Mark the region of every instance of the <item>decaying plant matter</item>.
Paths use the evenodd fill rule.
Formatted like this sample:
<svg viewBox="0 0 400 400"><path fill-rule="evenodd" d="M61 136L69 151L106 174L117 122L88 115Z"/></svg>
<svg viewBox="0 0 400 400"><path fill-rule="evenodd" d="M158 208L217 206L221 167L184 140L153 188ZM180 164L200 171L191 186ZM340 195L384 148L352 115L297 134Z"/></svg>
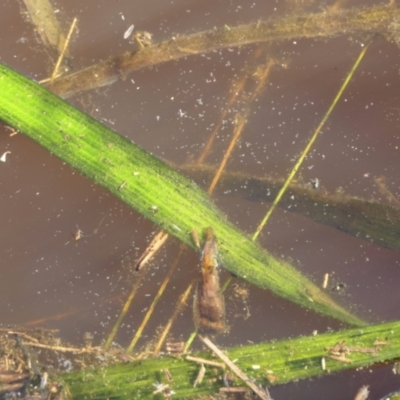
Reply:
<svg viewBox="0 0 400 400"><path fill-rule="evenodd" d="M300 214L320 223L333 227L356 237L386 248L400 250L400 209L391 205L347 195L340 187L333 193L328 193L322 188L314 188L312 184L299 179L291 184L279 203L280 207L292 212ZM255 202L271 202L276 196L283 184L284 180L271 176L256 177L237 172L224 172L214 193L243 198ZM215 171L215 167L208 165L199 166L187 164L179 167L181 171L197 182L203 182L211 179Z"/></svg>
<svg viewBox="0 0 400 400"><path fill-rule="evenodd" d="M172 60L225 48L238 47L254 43L267 42L274 43L295 38L322 38L327 39L342 35L358 36L365 39L366 34L371 35L378 34L390 40L399 41L400 33L400 9L394 7L381 5L373 7L343 9L337 11L298 15L279 19L273 19L235 26L225 26L221 28L196 33L189 35L179 35L159 43L144 47L137 51L130 52L110 59L54 81L49 88L55 93L62 97L67 98L77 93L109 85L121 79L125 79L130 72Z"/></svg>

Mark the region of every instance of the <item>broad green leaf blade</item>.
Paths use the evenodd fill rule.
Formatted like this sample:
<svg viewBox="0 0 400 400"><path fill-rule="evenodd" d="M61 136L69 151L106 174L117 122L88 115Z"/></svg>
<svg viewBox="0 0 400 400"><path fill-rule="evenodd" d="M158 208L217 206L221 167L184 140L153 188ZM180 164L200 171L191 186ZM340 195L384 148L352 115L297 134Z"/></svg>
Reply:
<svg viewBox="0 0 400 400"><path fill-rule="evenodd" d="M269 289L276 294L307 308L350 324L363 325L364 322L337 304L326 294L289 264L270 255L226 220L225 216L214 205L206 193L193 182L128 140L72 106L34 82L22 76L4 65L0 65L0 118L28 136L55 155L95 182L101 185L163 229L193 248L191 232L194 227L199 231L208 226L212 226L220 242L220 253L223 266L234 274L259 287ZM155 205L158 210L157 214L152 211Z"/></svg>
<svg viewBox="0 0 400 400"><path fill-rule="evenodd" d="M319 376L323 376L336 372L363 367L376 363L389 362L400 358L400 322L396 321L362 328L352 329L318 335L237 347L225 351L228 357L251 379L255 379L258 384L271 386ZM175 392L174 399L194 398L194 396L216 394L223 385L221 377L224 372L212 367L208 367L202 384L193 387L200 365L187 361L183 355L181 359L166 357L139 361L128 364L106 367L99 370L88 370L64 375L63 379L69 388L75 399L103 399L107 398L120 399L150 398L155 389L153 385L156 381L170 384ZM209 353L203 352L194 356L219 361ZM168 369L173 378L173 382L168 382L163 372L164 369ZM348 352L339 357L334 355L346 347ZM245 386L242 382L236 381L235 386ZM336 351L331 350L334 346Z"/></svg>

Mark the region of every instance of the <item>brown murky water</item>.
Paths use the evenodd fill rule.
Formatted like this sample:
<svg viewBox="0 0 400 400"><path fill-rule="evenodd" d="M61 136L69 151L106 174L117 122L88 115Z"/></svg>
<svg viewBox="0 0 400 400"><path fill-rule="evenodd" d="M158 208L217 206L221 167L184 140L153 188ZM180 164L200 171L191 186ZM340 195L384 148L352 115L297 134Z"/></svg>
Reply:
<svg viewBox="0 0 400 400"><path fill-rule="evenodd" d="M94 332L96 344L106 338L134 281L128 262L141 254L157 228L101 188L93 184L21 134L10 137L10 130L0 125L0 153L10 151L6 162L0 165L1 238L0 295L0 323L59 328L63 338L79 344L85 332ZM182 164L198 155L227 100L230 84L250 64L255 45L181 59L136 72L109 87L74 96L71 102L159 157ZM385 175L388 189L400 197L399 75L400 59L398 46L376 37L354 78L302 168L300 173L306 181L317 178L329 192L341 187L349 194L384 201L372 178ZM271 172L281 177L287 174L332 100L362 47L361 41L343 37L327 40L294 40L264 47L288 64L288 68L274 68L265 91L252 106L248 123L227 169L258 175ZM355 305L354 311L374 322L400 318L398 282L400 278L399 254L290 213L277 209L260 239L262 245L277 256L290 259L299 269L319 284L326 272L332 275L332 284L344 283L344 288L335 297L345 305ZM225 0L217 1L142 1L58 0L57 6L65 31L74 17L78 18L79 33L70 46L74 71L130 49L131 44L122 37L128 27L152 32L155 42L176 35L282 15L293 10L293 5L279 2ZM230 332L218 337L218 344L222 346L305 335L340 328L339 323L300 308L270 294L237 281L226 293L226 306ZM0 7L0 35L1 61L33 79L45 79L52 70L53 62L38 41L31 25L25 21L17 1L3 1ZM333 375L320 379L271 388L273 399L351 399L362 384L370 384L373 400L399 387L398 379L388 366ZM152 262L149 276L141 288L117 338L118 343L127 345L143 317L178 250L178 244L171 241ZM139 344L144 345L169 318L179 296L198 272L199 256L188 250ZM216 204L245 232L253 232L269 206L226 196L214 196ZM215 163L221 159L228 142L227 133L234 114L232 110L207 162ZM193 328L191 306L187 308L172 330L175 338L186 339ZM245 302L237 294L237 285L248 290L248 298ZM308 10L320 11L329 4L313 4ZM73 236L79 228L83 233L82 239L75 242ZM351 5L374 4L354 1ZM210 182L197 182L206 188Z"/></svg>

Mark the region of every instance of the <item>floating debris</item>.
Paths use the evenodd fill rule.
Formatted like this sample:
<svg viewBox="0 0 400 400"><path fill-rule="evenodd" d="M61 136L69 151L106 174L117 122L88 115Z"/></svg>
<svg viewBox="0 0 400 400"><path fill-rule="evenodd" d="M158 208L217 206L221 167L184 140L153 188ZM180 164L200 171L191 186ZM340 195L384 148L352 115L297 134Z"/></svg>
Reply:
<svg viewBox="0 0 400 400"><path fill-rule="evenodd" d="M200 249L201 248L199 238L196 230L194 228L192 231L192 237L195 244L198 249Z"/></svg>
<svg viewBox="0 0 400 400"><path fill-rule="evenodd" d="M365 385L358 390L358 391L354 399L355 400L366 400L368 397L370 392L369 390L369 386Z"/></svg>
<svg viewBox="0 0 400 400"><path fill-rule="evenodd" d="M327 288L329 279L329 275L327 272L324 276L323 286L321 286L325 289Z"/></svg>
<svg viewBox="0 0 400 400"><path fill-rule="evenodd" d="M202 363L198 374L195 381L193 385L193 387L196 387L197 385L202 383L206 370L206 369L203 363Z"/></svg>
<svg viewBox="0 0 400 400"><path fill-rule="evenodd" d="M75 241L79 241L83 236L83 231L78 228L74 235L74 239Z"/></svg>
<svg viewBox="0 0 400 400"><path fill-rule="evenodd" d="M316 179L311 179L311 184L313 188L314 189L318 189L320 185L320 182L318 178L314 178Z"/></svg>
<svg viewBox="0 0 400 400"><path fill-rule="evenodd" d="M0 156L0 161L5 162L6 162L6 158L8 154L12 154L11 153L10 151L6 151L6 153L5 151L1 157Z"/></svg>
<svg viewBox="0 0 400 400"><path fill-rule="evenodd" d="M192 356L188 356L187 355L186 360L196 362L196 363L208 365L224 369L225 368L225 364L214 361Z"/></svg>
<svg viewBox="0 0 400 400"><path fill-rule="evenodd" d="M124 39L128 39L131 35L134 29L134 24L132 24L124 33L123 37Z"/></svg>
<svg viewBox="0 0 400 400"><path fill-rule="evenodd" d="M399 362L395 362L393 366L392 370L394 374L400 375L400 364Z"/></svg>
<svg viewBox="0 0 400 400"><path fill-rule="evenodd" d="M126 186L127 182L125 181L123 181L119 186L117 190L120 191Z"/></svg>
<svg viewBox="0 0 400 400"><path fill-rule="evenodd" d="M168 369L164 368L166 369L163 369L165 375L167 380L170 381L174 380L173 379L171 374Z"/></svg>
<svg viewBox="0 0 400 400"><path fill-rule="evenodd" d="M133 35L131 41L134 45L140 49L151 46L153 42L152 39L152 34L146 31L140 31Z"/></svg>

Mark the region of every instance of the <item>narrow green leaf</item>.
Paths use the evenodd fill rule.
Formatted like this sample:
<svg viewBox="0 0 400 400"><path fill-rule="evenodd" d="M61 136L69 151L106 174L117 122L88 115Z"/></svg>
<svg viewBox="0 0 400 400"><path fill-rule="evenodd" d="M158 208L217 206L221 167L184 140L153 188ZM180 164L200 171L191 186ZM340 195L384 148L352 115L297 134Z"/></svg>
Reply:
<svg viewBox="0 0 400 400"><path fill-rule="evenodd" d="M380 362L390 362L400 357L400 322L396 321L367 327L340 331L318 335L238 347L224 351L250 379L255 379L258 384L272 386L297 380L327 375L336 372L363 367ZM193 384L199 370L199 365L181 358L163 357L155 359L144 360L122 365L109 366L99 370L88 370L65 375L63 379L75 399L124 399L151 398L155 382L169 383L175 392L174 399L192 398L196 396L216 393L223 385L222 377L224 373L221 369L208 367L202 384L194 388ZM203 352L195 356L216 361L215 357L208 352ZM173 378L173 382L167 382L163 369L168 369ZM337 356L341 361L331 358L342 349L345 353L341 356ZM235 386L245 386L242 382L236 380Z"/></svg>
<svg viewBox="0 0 400 400"><path fill-rule="evenodd" d="M199 231L208 226L212 226L220 242L220 253L223 266L236 275L261 288L267 288L276 294L300 305L350 324L363 325L363 321L353 315L337 304L326 294L289 264L270 255L226 220L225 216L214 205L206 193L194 183L139 147L75 108L37 84L22 76L4 65L0 65L0 118L25 134L80 172L107 189L160 227L190 246L194 247L190 233L194 227ZM152 212L156 205L158 212Z"/></svg>

